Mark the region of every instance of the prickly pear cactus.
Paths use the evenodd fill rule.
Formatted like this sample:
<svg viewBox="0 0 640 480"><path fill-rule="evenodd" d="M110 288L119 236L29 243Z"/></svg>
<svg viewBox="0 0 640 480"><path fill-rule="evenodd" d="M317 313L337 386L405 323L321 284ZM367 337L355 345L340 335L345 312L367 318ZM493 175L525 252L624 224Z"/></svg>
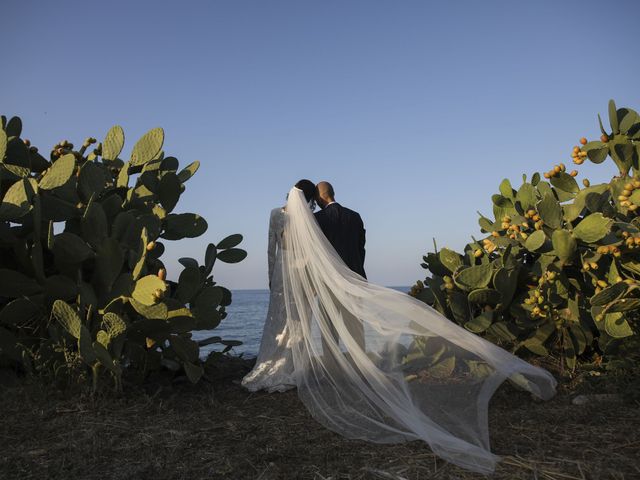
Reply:
<svg viewBox="0 0 640 480"><path fill-rule="evenodd" d="M233 263L243 260L247 253L236 246L243 240L240 234L233 235L207 247L203 266L194 259L180 259L184 268L177 283L166 280L166 269L161 260L165 241L201 236L208 228L207 221L196 213L175 213L186 182L198 171L199 161L180 170L178 160L163 153L164 131L159 128L151 130L134 144L129 160L121 159L125 141L124 131L118 125L110 129L102 143L88 137L78 150L67 140L59 141L45 158L28 140L22 138L22 122L16 117L9 120L2 116L0 135L0 364L18 362L27 370L49 368L58 371L73 359L82 361L93 375L95 388L100 370L111 372L119 389L124 368L145 373L150 368L168 368L185 373L194 383L203 375L197 343L192 340L190 332L195 329L214 329L226 315L225 308L231 303L231 293L213 280L212 270L216 260ZM228 343L215 336L214 340L228 348Z"/></svg>
<svg viewBox="0 0 640 480"><path fill-rule="evenodd" d="M492 196L493 218L480 215L479 225L486 238L467 244L463 255L444 248L425 255L422 265L429 273L428 278L413 285L410 294L426 302L455 322L519 353L559 356L565 366L573 371L579 359L600 362L604 355L615 351L618 344L626 338L638 334L640 305L640 115L628 108L617 109L612 100L609 106L611 132L607 132L599 121L602 135L599 141L588 141L584 138L572 149L571 157L577 166L588 160L598 164L611 157L620 173L607 184L592 185L584 178L582 189L576 180L577 170L567 173L563 162L543 174L535 173L529 181L524 174L521 186L514 188L506 178L500 185L498 193Z"/></svg>

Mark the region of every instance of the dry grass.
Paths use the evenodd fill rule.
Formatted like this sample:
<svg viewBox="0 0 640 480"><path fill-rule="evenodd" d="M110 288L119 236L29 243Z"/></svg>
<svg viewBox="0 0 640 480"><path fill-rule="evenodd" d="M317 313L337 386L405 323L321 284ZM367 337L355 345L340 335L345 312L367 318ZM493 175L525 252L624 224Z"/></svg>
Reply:
<svg viewBox="0 0 640 480"><path fill-rule="evenodd" d="M154 480L177 479L390 479L476 479L485 477L464 471L435 457L424 443L417 442L388 446L343 439L313 421L293 391L280 394L249 394L231 382L152 386L146 389L129 387L120 398L107 393L92 397L84 393L65 393L38 383L14 381L0 389L2 420L0 424L0 479L145 479ZM564 480L579 479L640 479L640 405L632 403L593 404L580 407L573 406L566 392L545 403L533 401L529 396L506 386L500 389L492 402L490 415L493 450L504 457L492 478Z"/></svg>

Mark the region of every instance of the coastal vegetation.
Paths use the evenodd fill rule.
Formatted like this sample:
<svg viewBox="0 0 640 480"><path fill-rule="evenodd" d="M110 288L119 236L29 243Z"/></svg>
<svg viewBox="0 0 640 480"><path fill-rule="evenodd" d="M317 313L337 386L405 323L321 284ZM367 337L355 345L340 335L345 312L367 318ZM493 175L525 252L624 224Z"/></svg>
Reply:
<svg viewBox="0 0 640 480"><path fill-rule="evenodd" d="M592 186L587 178L580 185L576 180L577 170L568 171L563 162L541 175L536 172L529 178L523 174L521 185L514 187L507 178L500 183L499 192L492 196L493 216L480 215L479 226L486 237L468 243L462 253L434 246L434 251L424 256L422 266L428 273L426 278L413 286L410 293L469 330L526 357L546 357L558 359L560 371L574 371L578 365L623 369L637 364L640 357L640 182L640 116L631 108L617 108L612 99L609 104L609 129L605 128L599 115L600 138L590 141L583 137L567 156L578 167L588 160L599 165L609 159L615 163L619 173L608 182ZM439 355L432 359L433 368L444 361L453 369L452 360L441 352L426 348L422 339L413 346L427 356Z"/></svg>
<svg viewBox="0 0 640 480"><path fill-rule="evenodd" d="M197 342L191 339L191 330L212 330L226 317L226 308L231 302L231 292L214 281L213 270L216 261L234 263L243 260L247 253L238 247L243 237L237 233L207 246L202 264L193 258L180 258L183 268L176 282L167 280L163 256L166 242L201 236L208 228L207 220L195 213L175 213L186 183L200 168L197 160L181 169L177 158L163 153L164 131L160 128L151 129L136 142L126 162L123 152L125 138L123 129L117 125L110 129L101 143L89 137L77 148L66 139L55 145L45 157L29 140L22 138L22 123L19 117L2 118L0 134L0 324L0 367L13 367L29 374L49 376L67 383L81 382L91 377L94 391L103 371L113 378L116 390L122 389L122 375L141 380L154 370L167 369L198 383L204 372L198 349L204 344L221 343L223 352L239 342L213 337Z"/></svg>

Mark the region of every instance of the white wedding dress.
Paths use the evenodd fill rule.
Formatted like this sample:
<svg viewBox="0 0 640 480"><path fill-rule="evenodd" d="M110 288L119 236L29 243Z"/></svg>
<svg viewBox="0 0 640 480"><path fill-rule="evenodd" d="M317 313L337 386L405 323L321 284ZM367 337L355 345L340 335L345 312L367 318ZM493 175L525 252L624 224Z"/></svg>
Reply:
<svg viewBox="0 0 640 480"><path fill-rule="evenodd" d="M294 388L295 384L293 377L293 365L289 333L287 327L282 278L282 238L285 220L285 212L283 208L272 209L270 216L268 242L268 271L270 282L270 299L259 351L254 368L242 379L241 385L249 391L265 390L269 392L281 392Z"/></svg>
<svg viewBox="0 0 640 480"><path fill-rule="evenodd" d="M464 468L483 473L492 473L499 458L490 451L488 425L488 407L490 398L503 381L509 380L540 398L547 399L555 394L556 381L547 371L533 366L452 322L430 307L406 294L369 283L347 267L323 234L300 190L294 187L289 194L286 209L282 216L281 257L275 260L272 283L272 301L256 368L242 382L250 389L281 390L295 384L301 400L315 419L328 428L346 437L380 443L422 440L439 456ZM365 348L352 336L348 324L354 317L364 324ZM282 299L274 302L277 275L282 275Z"/></svg>

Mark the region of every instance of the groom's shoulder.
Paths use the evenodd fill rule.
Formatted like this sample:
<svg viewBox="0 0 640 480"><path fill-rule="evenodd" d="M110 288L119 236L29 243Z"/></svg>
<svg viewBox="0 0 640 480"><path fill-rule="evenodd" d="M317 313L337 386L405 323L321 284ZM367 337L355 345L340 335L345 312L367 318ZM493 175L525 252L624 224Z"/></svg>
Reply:
<svg viewBox="0 0 640 480"><path fill-rule="evenodd" d="M357 211L344 207L342 207L344 212L348 215L349 215L360 220L361 220L361 216L360 215Z"/></svg>

